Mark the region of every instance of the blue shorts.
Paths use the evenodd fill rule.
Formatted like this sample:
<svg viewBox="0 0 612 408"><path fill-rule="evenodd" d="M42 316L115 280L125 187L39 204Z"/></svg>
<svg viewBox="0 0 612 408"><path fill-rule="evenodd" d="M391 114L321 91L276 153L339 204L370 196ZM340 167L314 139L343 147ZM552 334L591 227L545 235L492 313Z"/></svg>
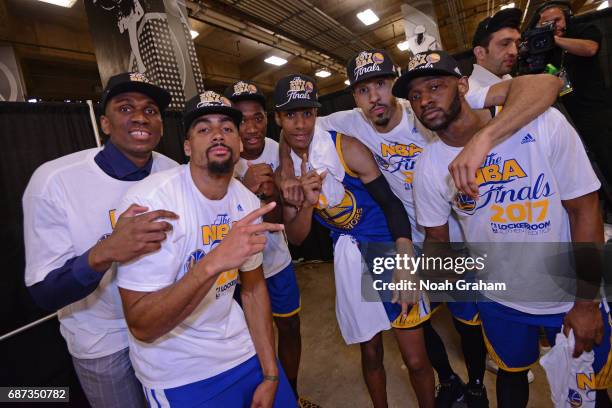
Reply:
<svg viewBox="0 0 612 408"><path fill-rule="evenodd" d="M297 314L300 310L300 294L293 264L289 263L285 268L276 274L266 279L267 287L270 299L272 313L274 317L289 317ZM240 291L240 285L237 284L234 294L234 298L241 306Z"/></svg>
<svg viewBox="0 0 612 408"><path fill-rule="evenodd" d="M182 407L217 408L221 407L236 408L247 408L251 406L252 398L257 387L263 380L262 370L256 355L245 362L231 369L210 378L178 387L161 390L144 388L148 406L153 408ZM274 403L274 408L297 407L297 399L279 363L279 382Z"/></svg>
<svg viewBox="0 0 612 408"><path fill-rule="evenodd" d="M429 302L421 300L419 303L408 308L408 315L405 317L401 316L401 304L397 303L393 303L386 301L382 302L387 315L392 327L402 329L408 329L415 328L430 319L433 313L436 309L430 306ZM423 253L421 248L415 245L413 245L416 257L421 256Z"/></svg>
<svg viewBox="0 0 612 408"><path fill-rule="evenodd" d="M398 303L394 303L383 301L382 303L393 328L404 329L408 329L415 328L430 319L430 318L435 310L430 308L428 302L422 301L415 305L409 306L408 313L406 317L401 316L401 305Z"/></svg>
<svg viewBox="0 0 612 408"><path fill-rule="evenodd" d="M539 345L540 328L543 328L551 345L554 345L556 335L561 329L565 314L535 315L522 312L494 302L479 302L478 306L482 323L484 337L488 352L492 359L504 370L514 372L526 370L538 362L540 354ZM602 343L594 347L594 356L593 369L596 374L595 385L596 390L612 386L612 354L610 349L612 320L602 305L601 309L604 326L604 334Z"/></svg>
<svg viewBox="0 0 612 408"><path fill-rule="evenodd" d="M477 303L475 302L447 302L446 304L452 316L457 320L465 324L470 325L481 325L480 321Z"/></svg>

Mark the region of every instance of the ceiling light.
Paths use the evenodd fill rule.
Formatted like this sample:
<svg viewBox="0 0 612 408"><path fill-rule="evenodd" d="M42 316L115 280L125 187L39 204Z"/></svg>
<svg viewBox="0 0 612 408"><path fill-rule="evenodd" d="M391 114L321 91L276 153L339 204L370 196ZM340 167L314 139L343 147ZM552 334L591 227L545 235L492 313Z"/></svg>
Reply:
<svg viewBox="0 0 612 408"><path fill-rule="evenodd" d="M321 69L316 72L315 75L322 78L326 78L330 76L331 76L331 72L325 69Z"/></svg>
<svg viewBox="0 0 612 408"><path fill-rule="evenodd" d="M505 5L502 5L500 8L500 10L511 8L515 8L515 3L513 2L511 3L509 3Z"/></svg>
<svg viewBox="0 0 612 408"><path fill-rule="evenodd" d="M200 33L194 30L190 30L191 38L194 39L197 37L198 37L199 34Z"/></svg>
<svg viewBox="0 0 612 408"><path fill-rule="evenodd" d="M31 98L27 100L29 101L27 102L32 103L36 103L39 101L35 98Z"/></svg>
<svg viewBox="0 0 612 408"><path fill-rule="evenodd" d="M69 8L73 6L76 2L76 0L39 0L39 1L59 6Z"/></svg>
<svg viewBox="0 0 612 408"><path fill-rule="evenodd" d="M405 51L409 49L409 45L407 40L405 41L403 41L397 44L397 48L401 51Z"/></svg>
<svg viewBox="0 0 612 408"><path fill-rule="evenodd" d="M370 9L367 9L363 11L358 13L357 12L357 17L366 25L370 25L375 23L380 20L379 19L377 15Z"/></svg>
<svg viewBox="0 0 612 408"><path fill-rule="evenodd" d="M345 85L350 86L350 82L347 78L344 82Z"/></svg>
<svg viewBox="0 0 612 408"><path fill-rule="evenodd" d="M278 66L281 66L287 63L287 60L276 56L271 56L263 60L267 63Z"/></svg>
<svg viewBox="0 0 612 408"><path fill-rule="evenodd" d="M609 7L609 1L605 0L607 1L602 2L596 9L597 10L601 10L605 8Z"/></svg>

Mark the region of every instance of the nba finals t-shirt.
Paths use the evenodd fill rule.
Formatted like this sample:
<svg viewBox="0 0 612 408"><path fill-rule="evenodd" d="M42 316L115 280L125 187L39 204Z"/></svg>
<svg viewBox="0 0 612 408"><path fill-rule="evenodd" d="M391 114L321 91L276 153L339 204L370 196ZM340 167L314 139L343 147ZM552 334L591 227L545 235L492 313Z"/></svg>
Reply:
<svg viewBox="0 0 612 408"><path fill-rule="evenodd" d="M593 170L577 133L559 111L551 108L493 149L477 173L480 197L476 201L456 191L447 167L462 148L452 147L439 140L428 146L418 163L415 190L417 219L425 228L445 225L452 210L456 214L470 249L475 248L468 243L491 243L487 248L495 254L485 263L489 281L513 282L528 291L534 288L541 291L542 301L514 301L513 297L500 292L484 292L488 298L523 312L535 314L563 313L571 308L573 300L572 293L564 293L553 278L555 271L550 271L546 251L555 243L572 242L569 219L561 201L577 198L599 189L600 183ZM506 248L500 243L513 243ZM552 299L566 299L567 301L552 301ZM517 248L523 249L519 254ZM545 245L535 243L550 243Z"/></svg>
<svg viewBox="0 0 612 408"><path fill-rule="evenodd" d="M24 237L26 244L26 259L25 282L28 287L42 281L50 272L64 265L68 260L84 253L97 243L111 234L120 214L119 205L124 194L135 182L117 180L109 176L95 163L94 158L102 149L93 148L71 154L43 164L34 173L23 196L24 218ZM114 263L93 292L86 297L64 307L58 311L61 332L66 341L70 355L80 359L92 359L107 356L128 347L128 332L115 280L116 268ZM151 174L178 166L176 162L154 151Z"/></svg>
<svg viewBox="0 0 612 408"><path fill-rule="evenodd" d="M424 239L424 229L417 222L412 191L416 163L422 153L425 146L437 137L422 125L415 116L409 102L401 98L396 98L403 111L400 123L388 132L384 133L378 131L363 113L360 108L336 112L327 116L317 118L316 124L323 130L339 132L356 138L366 146L373 154L380 169L396 196L402 201L410 219L412 227L412 238L415 243L422 243ZM468 102L473 108L478 109L483 107L489 88L485 87L477 90L469 95ZM463 241L457 224L451 219L450 224L452 241Z"/></svg>
<svg viewBox="0 0 612 408"><path fill-rule="evenodd" d="M265 279L275 275L289 265L291 261L291 256L282 232L267 233L267 241L263 253L263 266ZM265 142L264 149L261 155L256 159L248 161L253 164L258 164L263 163L268 164L274 172L279 167L279 148L277 142L269 138L265 138ZM242 179L247 172L248 168L247 160L240 158L234 169L234 176Z"/></svg>
<svg viewBox="0 0 612 408"><path fill-rule="evenodd" d="M201 259L214 249L229 232L233 223L260 207L260 200L237 180L232 178L225 196L219 200L209 200L198 190L193 181L189 165L182 166L147 178L129 190L123 201L125 207L134 202L146 206L151 210L164 209L175 212L179 216L179 220L168 220L174 226L158 251L144 256L133 262L122 264L118 267L117 283L119 287L141 292L155 292L177 282ZM130 355L137 376L146 388L172 388L212 377L236 366L253 356L255 352L242 309L233 299L233 294L238 278L238 270L230 270L220 274L209 291L191 315L169 332L152 343L144 343L130 335ZM252 257L240 267L240 271L251 271L262 264L261 253Z"/></svg>

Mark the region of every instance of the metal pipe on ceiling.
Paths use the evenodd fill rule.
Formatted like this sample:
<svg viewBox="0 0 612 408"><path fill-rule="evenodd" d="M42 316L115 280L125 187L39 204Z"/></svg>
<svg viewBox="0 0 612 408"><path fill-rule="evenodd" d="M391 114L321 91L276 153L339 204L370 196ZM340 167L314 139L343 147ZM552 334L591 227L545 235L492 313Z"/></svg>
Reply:
<svg viewBox="0 0 612 408"><path fill-rule="evenodd" d="M190 17L219 28L226 30L280 50L294 55L321 66L331 69L340 73L344 72L344 66L328 58L326 58L315 51L309 50L296 43L247 22L239 21L208 8L200 8L199 11L193 13ZM188 0L187 5L194 6L193 1ZM196 11L196 6L192 8Z"/></svg>

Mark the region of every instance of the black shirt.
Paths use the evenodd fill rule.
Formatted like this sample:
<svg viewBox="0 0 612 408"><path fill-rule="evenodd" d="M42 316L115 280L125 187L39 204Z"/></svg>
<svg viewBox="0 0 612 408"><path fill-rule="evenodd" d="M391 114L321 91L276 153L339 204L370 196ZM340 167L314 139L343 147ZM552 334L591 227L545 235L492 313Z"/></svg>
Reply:
<svg viewBox="0 0 612 408"><path fill-rule="evenodd" d="M574 91L562 97L562 101L572 116L581 111L603 110L607 105L606 100L606 89L604 79L598 59L599 51L592 57L583 57L574 55L563 51L559 46L554 50L551 63L557 67L565 66ZM591 40L597 42L601 49L601 43L602 35L599 29L593 25L570 25L564 37L572 39L582 39Z"/></svg>

